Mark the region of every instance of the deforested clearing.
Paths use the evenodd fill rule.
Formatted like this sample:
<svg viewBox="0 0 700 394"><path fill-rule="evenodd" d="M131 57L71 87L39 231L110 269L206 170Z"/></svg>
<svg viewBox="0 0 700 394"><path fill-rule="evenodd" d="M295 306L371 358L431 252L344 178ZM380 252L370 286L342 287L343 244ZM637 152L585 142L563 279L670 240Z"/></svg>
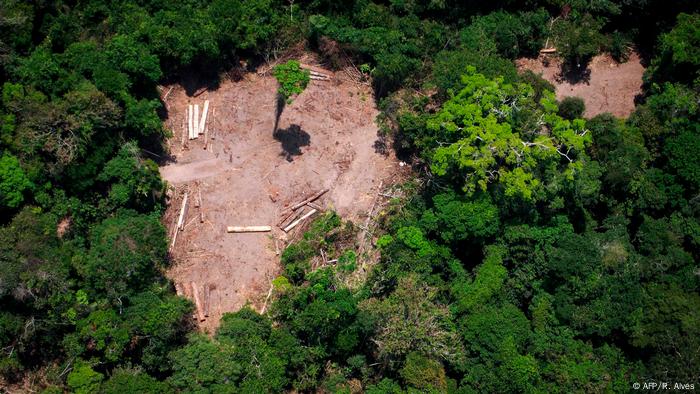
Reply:
<svg viewBox="0 0 700 394"><path fill-rule="evenodd" d="M326 71L331 80L313 80L302 94L285 107L275 131L277 81L263 70L245 74L243 79L237 82L226 80L215 90L207 91L196 97L188 96L181 86L175 86L169 98L166 125L174 133L169 143L172 158L159 170L171 188L171 199L164 220L172 239L185 191L201 197L201 201L189 202L183 230L179 233L171 253L173 262L168 274L176 284L192 282L211 287L211 316L201 324L210 330L217 326L221 314L237 310L250 301L260 310L271 282L280 272L278 253L304 226L285 232L277 224L292 205L322 189L330 190L315 202L325 208L334 210L345 219L360 223L370 209L382 181L388 184L400 174L401 167L392 153L382 151L375 119L378 113L370 86L352 80L343 72ZM210 104L206 130L195 139L186 138L188 117L186 112L189 104L202 104L208 100ZM272 226L271 232L226 233L228 226Z"/></svg>

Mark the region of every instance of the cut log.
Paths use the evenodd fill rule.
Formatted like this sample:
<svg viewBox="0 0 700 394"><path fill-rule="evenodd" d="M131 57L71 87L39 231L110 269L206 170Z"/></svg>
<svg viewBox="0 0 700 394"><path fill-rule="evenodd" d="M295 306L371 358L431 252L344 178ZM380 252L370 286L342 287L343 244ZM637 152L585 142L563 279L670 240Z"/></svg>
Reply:
<svg viewBox="0 0 700 394"><path fill-rule="evenodd" d="M294 206L290 209L295 210L304 206L310 202L313 202L324 194L330 190L328 189L324 189L306 199L294 205Z"/></svg>
<svg viewBox="0 0 700 394"><path fill-rule="evenodd" d="M210 293L211 289L209 284L205 284L204 291L204 315L205 317L209 317L210 306L211 296L210 298Z"/></svg>
<svg viewBox="0 0 700 394"><path fill-rule="evenodd" d="M324 211L325 209L319 205L312 202L308 202L310 203L305 204L309 207L313 209L315 209L319 211Z"/></svg>
<svg viewBox="0 0 700 394"><path fill-rule="evenodd" d="M171 253L174 248L179 230L178 221L179 223L179 219L177 216L173 218L173 226L172 241L169 248L168 252Z"/></svg>
<svg viewBox="0 0 700 394"><path fill-rule="evenodd" d="M200 134L199 127L199 106L198 104L194 104L194 110L193 125L194 129L193 134L195 138Z"/></svg>
<svg viewBox="0 0 700 394"><path fill-rule="evenodd" d="M196 138L194 135L193 114L193 106L190 104L188 107L188 132L189 138L190 140Z"/></svg>
<svg viewBox="0 0 700 394"><path fill-rule="evenodd" d="M208 113L209 105L209 100L205 100L204 107L203 107L201 119L197 118L199 122L199 124L198 129L200 134L204 133ZM206 142L206 138L205 136L205 140Z"/></svg>
<svg viewBox="0 0 700 394"><path fill-rule="evenodd" d="M318 76L328 78L329 76L327 74L320 72L312 70L309 70L310 75Z"/></svg>
<svg viewBox="0 0 700 394"><path fill-rule="evenodd" d="M191 282L193 295L195 303L197 316L200 322L206 320L202 303L199 294L198 288L195 282Z"/></svg>
<svg viewBox="0 0 700 394"><path fill-rule="evenodd" d="M177 225L177 229L184 230L184 221L186 210L188 199L188 194L189 193L185 192L180 212L180 214Z"/></svg>
<svg viewBox="0 0 700 394"><path fill-rule="evenodd" d="M312 75L310 76L310 80L325 81L330 81L330 79L328 78L320 77Z"/></svg>
<svg viewBox="0 0 700 394"><path fill-rule="evenodd" d="M236 233L257 232L268 232L272 230L273 229L269 226L228 226L227 228L227 232L232 233Z"/></svg>
<svg viewBox="0 0 700 394"><path fill-rule="evenodd" d="M189 136L186 124L186 120L187 114L185 114L185 119L184 117L181 124L182 128L181 145L182 148L184 148L185 143L186 139L189 139ZM187 113L187 108L186 111Z"/></svg>
<svg viewBox="0 0 700 394"><path fill-rule="evenodd" d="M184 296L183 285L177 282L176 281L175 286L176 294L181 297Z"/></svg>
<svg viewBox="0 0 700 394"><path fill-rule="evenodd" d="M333 73L320 67L302 63L299 67L309 70L310 72L314 72L322 74L331 74Z"/></svg>
<svg viewBox="0 0 700 394"><path fill-rule="evenodd" d="M545 48L540 50L540 53L546 54L553 53L554 53L558 50L555 48Z"/></svg>
<svg viewBox="0 0 700 394"><path fill-rule="evenodd" d="M303 210L298 210L300 211L292 211L287 215L278 223L278 227L283 228L285 227L294 220L301 216Z"/></svg>
<svg viewBox="0 0 700 394"><path fill-rule="evenodd" d="M291 230L304 220L309 217L316 213L317 211L316 209L312 209L307 213L300 218L296 220L282 230L286 231L284 232L288 232Z"/></svg>

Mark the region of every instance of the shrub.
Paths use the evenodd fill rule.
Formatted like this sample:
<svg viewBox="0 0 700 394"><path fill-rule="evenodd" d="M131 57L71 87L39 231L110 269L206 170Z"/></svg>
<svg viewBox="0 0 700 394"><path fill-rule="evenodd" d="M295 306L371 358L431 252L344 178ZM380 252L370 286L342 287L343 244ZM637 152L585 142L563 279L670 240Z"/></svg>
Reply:
<svg viewBox="0 0 700 394"><path fill-rule="evenodd" d="M566 119L571 120L583 117L582 116L585 111L585 104L583 99L579 97L565 97L559 104L558 115Z"/></svg>

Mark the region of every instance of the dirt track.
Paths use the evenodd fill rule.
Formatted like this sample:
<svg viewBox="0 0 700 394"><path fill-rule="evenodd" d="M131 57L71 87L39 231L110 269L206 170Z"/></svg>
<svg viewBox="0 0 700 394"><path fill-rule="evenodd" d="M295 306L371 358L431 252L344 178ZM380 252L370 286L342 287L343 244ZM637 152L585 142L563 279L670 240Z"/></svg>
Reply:
<svg viewBox="0 0 700 394"><path fill-rule="evenodd" d="M275 226L273 233L227 234L225 228L230 225L275 225L285 207L322 188L331 189L318 203L334 209L346 219L363 220L375 197L380 182L391 183L390 179L400 171L395 158L375 152L374 143L377 139L377 127L374 122L377 113L370 87L335 78L330 82L313 81L305 91L283 110L277 132L273 133L277 84L273 77L250 73L241 82L224 82L217 91L206 92L197 98L187 97L183 89L176 86L168 99L169 117L166 123L176 134L169 141L174 161L161 168L161 175L176 189L164 220L172 235L184 190L189 190L191 196L201 189L204 223L199 223L199 210L190 204L185 231L179 233L172 254L174 264L168 274L178 285L194 281L201 287L208 283L212 287L210 317L201 326L211 332L216 326L222 313L236 310L249 302L260 308L273 278L280 272L274 239L278 239L277 248L282 249L286 235ZM209 134L213 136L211 148L204 149L203 136L180 145L187 103L203 104L205 99L210 100Z"/></svg>

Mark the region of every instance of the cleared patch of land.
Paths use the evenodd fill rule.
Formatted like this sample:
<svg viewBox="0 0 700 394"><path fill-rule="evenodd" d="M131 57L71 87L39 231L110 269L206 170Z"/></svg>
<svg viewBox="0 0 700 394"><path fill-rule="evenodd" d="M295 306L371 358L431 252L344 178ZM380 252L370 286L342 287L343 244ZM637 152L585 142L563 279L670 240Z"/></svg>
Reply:
<svg viewBox="0 0 700 394"><path fill-rule="evenodd" d="M161 175L172 187L170 203L164 219L172 237L184 194L187 190L190 200L184 231L180 231L171 254L173 262L168 274L179 287L195 281L199 288L210 285L210 316L200 326L210 331L217 327L221 314L238 309L249 302L260 310L273 278L280 272L278 251L282 250L287 240L303 229L299 227L286 234L276 226L286 209L324 187L330 190L315 203L337 212L346 219L361 223L371 208L381 183L390 184L401 169L394 157L375 151L378 129L374 121L378 113L370 87L329 72L331 81L312 81L305 91L284 108L277 129L274 131L277 83L273 76L249 73L240 82L224 81L216 91L208 91L195 98L188 96L180 86L175 86L168 98L168 118L165 125L175 133L169 141L172 160L161 168ZM209 143L205 149L203 134L194 140L184 139L187 104L203 104L204 100L210 101L208 128ZM226 232L226 226L260 226L273 226L273 232L232 234ZM201 191L201 208L193 205Z"/></svg>
<svg viewBox="0 0 700 394"><path fill-rule="evenodd" d="M641 91L644 69L637 54L633 52L626 63L617 63L608 54L595 56L590 63L587 72L577 81L569 81L561 75L561 64L559 60L544 55L536 59L523 58L516 61L519 70L530 70L540 75L555 86L557 99L573 96L581 97L586 105L585 117L589 117L608 112L618 117L625 118L631 114L635 106L634 99Z"/></svg>

